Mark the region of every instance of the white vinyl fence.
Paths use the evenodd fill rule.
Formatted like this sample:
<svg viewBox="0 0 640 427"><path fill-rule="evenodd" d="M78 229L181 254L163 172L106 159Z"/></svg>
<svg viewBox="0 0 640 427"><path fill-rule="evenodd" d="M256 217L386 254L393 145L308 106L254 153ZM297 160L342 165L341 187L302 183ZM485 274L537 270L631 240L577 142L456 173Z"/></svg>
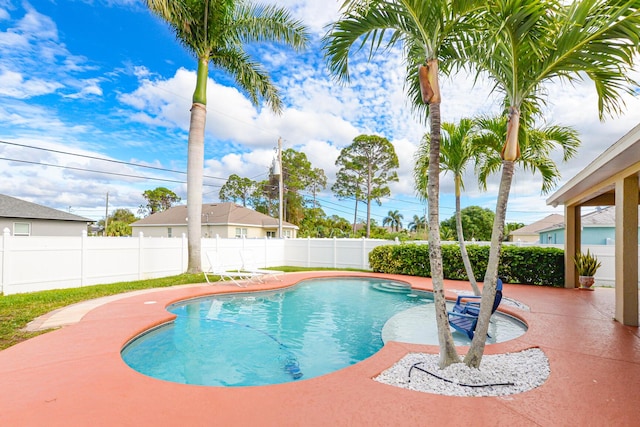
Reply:
<svg viewBox="0 0 640 427"><path fill-rule="evenodd" d="M169 276L184 273L188 265L186 237L176 238L157 238L145 237L141 234L137 237L88 237L85 233L77 237L65 237L11 236L9 230L5 229L0 242L0 292L6 295L52 289L61 289ZM233 269L241 267L240 250L249 250L259 268L285 265L309 267L351 268L369 269L368 254L376 246L393 243L386 240L346 239L240 239L202 238L202 267L207 270L210 266L206 256L207 251L216 251L223 267Z"/></svg>
<svg viewBox="0 0 640 427"><path fill-rule="evenodd" d="M184 273L187 268L187 241L185 235L180 238L157 238L145 237L141 234L137 237L89 237L85 234L77 237L63 237L11 236L9 230L5 229L0 242L0 292L6 295L52 289L70 288L169 276ZM240 250L250 250L258 267L290 266L369 269L368 257L371 250L379 245L400 244L396 241L369 239L236 239L202 238L202 268L208 270L209 264L205 254L209 251L217 251L224 268L241 268ZM613 286L615 277L614 245L588 247L603 263L596 276L596 285Z"/></svg>

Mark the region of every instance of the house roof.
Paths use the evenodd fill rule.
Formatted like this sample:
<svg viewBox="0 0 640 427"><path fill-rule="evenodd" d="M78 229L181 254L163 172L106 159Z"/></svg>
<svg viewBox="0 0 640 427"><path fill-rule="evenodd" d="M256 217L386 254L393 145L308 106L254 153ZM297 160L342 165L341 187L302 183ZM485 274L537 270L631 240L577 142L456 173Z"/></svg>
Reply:
<svg viewBox="0 0 640 427"><path fill-rule="evenodd" d="M613 199L615 183L614 178L623 170L638 168L640 156L640 123L610 147L547 199L546 204L556 206L560 204L568 205L587 204L594 206L607 204L600 202L594 202L593 199L603 196L609 195L608 199Z"/></svg>
<svg viewBox="0 0 640 427"><path fill-rule="evenodd" d="M225 203L202 204L202 225L230 225L264 227L278 227L278 219L269 216L245 207L229 202ZM156 213L135 222L130 225L135 226L172 226L187 225L187 205L179 205L161 212ZM298 227L293 224L283 221L283 228L290 228L297 229Z"/></svg>
<svg viewBox="0 0 640 427"><path fill-rule="evenodd" d="M531 224L525 226L515 230L510 233L510 235L535 235L539 233L539 231L560 223L564 224L564 216L559 214L551 214L544 218Z"/></svg>
<svg viewBox="0 0 640 427"><path fill-rule="evenodd" d="M8 218L38 219L68 221L93 222L93 220L66 212L29 202L6 195L0 194L0 217Z"/></svg>
<svg viewBox="0 0 640 427"><path fill-rule="evenodd" d="M582 227L615 227L615 206L608 206L603 208L598 207L595 211L589 212L581 216L580 223ZM563 221L541 230L541 232L545 232L560 229L564 229L565 227L564 221Z"/></svg>

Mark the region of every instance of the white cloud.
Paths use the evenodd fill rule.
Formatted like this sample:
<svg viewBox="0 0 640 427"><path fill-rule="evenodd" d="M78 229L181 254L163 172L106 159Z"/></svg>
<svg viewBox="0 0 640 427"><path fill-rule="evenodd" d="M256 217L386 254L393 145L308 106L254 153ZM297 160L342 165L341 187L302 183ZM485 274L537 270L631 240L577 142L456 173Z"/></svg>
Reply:
<svg viewBox="0 0 640 427"><path fill-rule="evenodd" d="M338 0L329 0L323 1L311 0L280 0L271 2L289 10L295 18L301 20L304 24L308 26L311 32L317 35L324 34L326 25L339 17L338 11L339 7L342 2Z"/></svg>
<svg viewBox="0 0 640 427"><path fill-rule="evenodd" d="M21 33L28 35L30 38L47 39L54 41L58 41L58 33L56 23L49 17L38 13L32 6L25 2L24 6L27 13L24 16L19 22L16 30Z"/></svg>
<svg viewBox="0 0 640 427"><path fill-rule="evenodd" d="M391 187L393 195L414 195L414 180L413 176L414 162L414 157L417 150L417 146L413 142L404 139L391 141L399 161L398 175L399 181L396 183L392 183Z"/></svg>
<svg viewBox="0 0 640 427"><path fill-rule="evenodd" d="M15 33L15 32L8 31L6 32L0 32L0 51L7 51L10 49L24 49L29 46L29 42L24 35Z"/></svg>
<svg viewBox="0 0 640 427"><path fill-rule="evenodd" d="M88 98L94 96L102 96L103 92L99 84L98 79L88 79L78 82L83 85L80 89L80 91L73 94L65 95L63 97L76 99L83 98Z"/></svg>
<svg viewBox="0 0 640 427"><path fill-rule="evenodd" d="M0 160L6 166L1 168L0 193L10 195L34 202L54 207L59 209L71 207L73 213L98 219L104 215L105 193L110 192L111 203L131 208L136 207L144 201L140 193L152 185L151 181L127 177L117 177L100 173L61 168L57 166L133 175L154 175L124 165L56 153L49 151L0 144L0 157L52 165L50 166ZM14 139L15 143L46 149L83 155L96 156L95 152L70 148L65 140L59 141L42 134L35 138ZM158 181L158 185L173 186L169 183L165 184ZM93 210L100 205L101 209ZM18 195L15 189L20 189Z"/></svg>
<svg viewBox="0 0 640 427"><path fill-rule="evenodd" d="M0 73L0 95L21 99L29 98L35 96L36 96L52 93L63 86L61 84L36 78L25 80L23 75L14 71L2 70Z"/></svg>

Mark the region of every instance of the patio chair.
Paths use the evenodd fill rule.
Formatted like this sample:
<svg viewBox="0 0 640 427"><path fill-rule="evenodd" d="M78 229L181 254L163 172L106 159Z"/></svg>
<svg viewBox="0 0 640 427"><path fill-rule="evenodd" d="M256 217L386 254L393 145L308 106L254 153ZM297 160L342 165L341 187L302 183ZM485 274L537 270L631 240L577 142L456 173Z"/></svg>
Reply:
<svg viewBox="0 0 640 427"><path fill-rule="evenodd" d="M205 278L207 283L211 283L208 275L219 276L221 281L231 280L236 285L244 288L247 284L242 284L236 280L250 280L259 276L259 273L245 272L237 270L235 271L229 271L222 267L218 253L209 251L205 253L210 266L209 270L204 271Z"/></svg>
<svg viewBox="0 0 640 427"><path fill-rule="evenodd" d="M481 296L469 295L458 295L453 311L477 316L479 313ZM501 301L502 297L503 281L498 277L496 285L496 293L493 307L492 308L492 313L496 311Z"/></svg>
<svg viewBox="0 0 640 427"><path fill-rule="evenodd" d="M467 335L469 339L473 339L475 329L477 325L480 308L480 302L481 296L459 295L453 308L452 311L448 311L448 317L449 323L454 329ZM496 284L496 292L494 302L491 313L492 314L496 311L502 299L502 292L503 282L499 277Z"/></svg>
<svg viewBox="0 0 640 427"><path fill-rule="evenodd" d="M262 269L258 267L254 256L252 252L248 250L241 250L240 254L242 262L242 266L241 271L251 273L256 275L260 281L261 281L270 277L278 280L282 280L278 277L284 274L284 271L280 271L267 269Z"/></svg>

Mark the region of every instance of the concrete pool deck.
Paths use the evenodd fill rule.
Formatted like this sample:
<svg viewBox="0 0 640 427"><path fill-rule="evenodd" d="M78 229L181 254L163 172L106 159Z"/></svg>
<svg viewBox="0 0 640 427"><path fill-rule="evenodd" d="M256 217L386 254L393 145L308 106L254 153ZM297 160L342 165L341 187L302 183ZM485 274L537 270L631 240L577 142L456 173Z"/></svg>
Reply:
<svg viewBox="0 0 640 427"><path fill-rule="evenodd" d="M121 295L108 301L96 300L68 309L75 319L66 321L69 325L0 351L0 426L165 426L178 425L201 426L378 426L462 425L557 426L582 425L601 426L636 426L640 417L637 393L640 388L640 334L637 327L624 326L613 320L615 292L611 289L597 289L593 292L519 285L505 285L504 295L528 305L530 312L506 306L500 308L528 322L529 330L521 337L504 343L488 345L484 354L513 352L533 347L540 347L549 359L552 374L542 386L525 393L499 397L451 397L405 390L376 382L371 379L411 351L438 353L438 347L391 342L369 359L325 376L274 386L229 388L195 386L172 383L147 377L132 370L120 359L120 349L133 337L151 327L171 320L172 315L164 309L169 303L211 294L276 288L290 285L307 278L332 276L376 276L404 281L419 289L431 289L431 279L405 276L336 272L288 273L283 280L251 285L245 288L224 284L185 286ZM454 289L468 289L466 282L444 281L449 297L455 297ZM45 319L63 316L63 309Z"/></svg>

